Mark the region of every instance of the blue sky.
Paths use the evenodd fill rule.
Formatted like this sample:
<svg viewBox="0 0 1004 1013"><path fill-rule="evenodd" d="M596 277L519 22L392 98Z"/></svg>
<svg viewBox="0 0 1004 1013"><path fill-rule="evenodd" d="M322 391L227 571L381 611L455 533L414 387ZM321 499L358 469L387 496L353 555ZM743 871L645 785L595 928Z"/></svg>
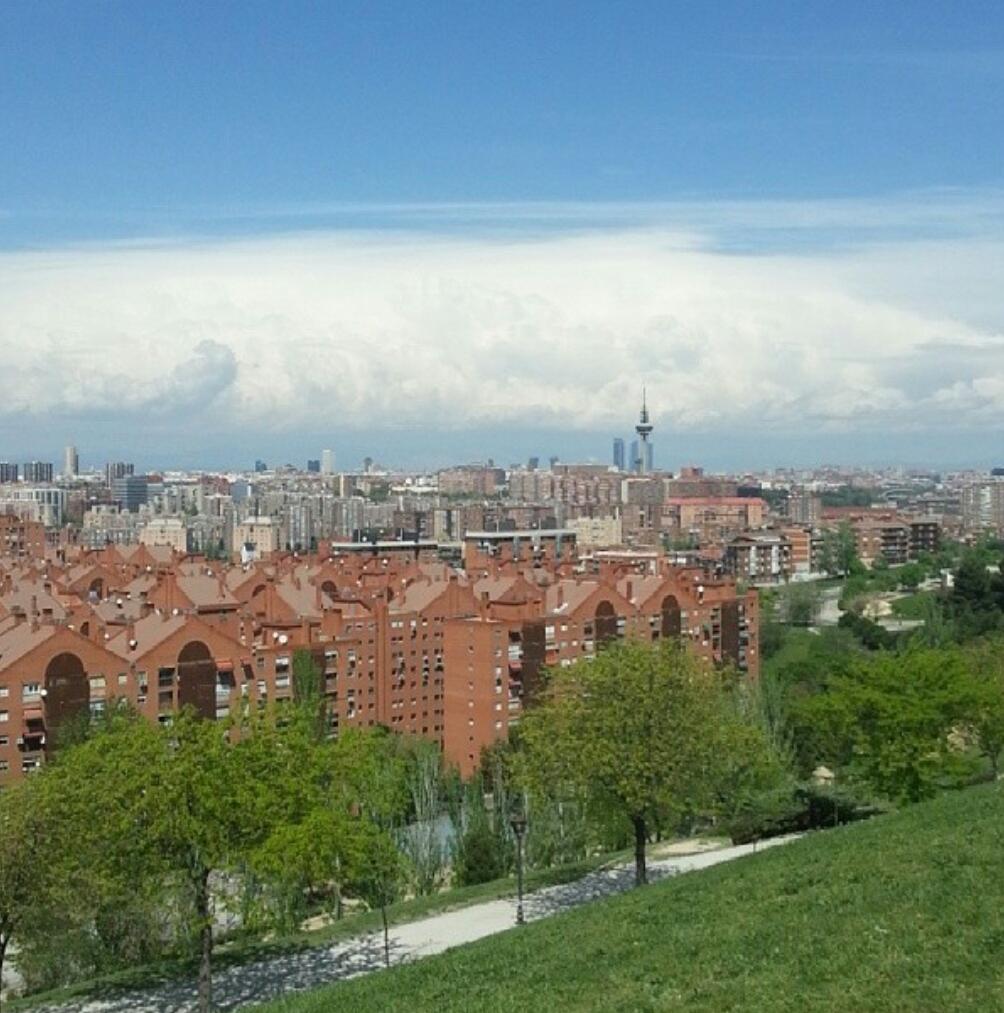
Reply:
<svg viewBox="0 0 1004 1013"><path fill-rule="evenodd" d="M50 2L6 3L0 13L0 199L8 217L6 242L30 242L35 228L78 236L149 227L143 216L214 221L223 229L228 215L309 215L311 208L341 202L568 200L662 200L701 196L786 197L867 195L919 188L1001 183L1001 97L1004 80L1004 8L998 3L590 3L576 2L206 3Z"/></svg>
<svg viewBox="0 0 1004 1013"><path fill-rule="evenodd" d="M393 404L423 404L402 423L410 434L368 451L399 464L471 455L473 444L515 460L530 453L604 456L621 393L650 379L662 428L682 449L664 464L689 460L687 441L710 465L737 466L738 433L769 417L771 461L835 459L834 449L874 460L873 433L892 427L894 457L946 461L944 410L963 459L992 460L1004 414L998 257L1004 237L1004 7L999 3L365 3L58 3L36 0L0 6L0 292L16 309L0 310L0 348L30 400L0 409L0 457L57 447L70 437L157 460L191 451L192 406L168 422L149 411L193 361L219 374L200 394L198 428L219 434L210 463L244 460L261 441L294 458L320 433L358 452ZM594 330L625 346L607 408L596 408L597 374L569 378L555 395L482 411L491 379L475 355L457 364L459 344L499 357L531 332L573 358L596 347ZM414 351L425 389L450 375L454 400L427 401L402 375L363 368L311 384L309 412L269 390L270 416L250 410L264 399L254 359L270 340L300 358L309 330L312 353L351 362L396 342ZM716 388L687 374L685 350L704 338L716 344L705 369L742 369L754 343L760 381L774 384L767 347L778 339L799 358L790 398L779 381L772 400L724 384L736 412L715 404ZM594 284L620 293L640 235L660 238L645 267L666 253L670 294L656 271L630 301L584 309L555 260L528 277L518 266L547 249L557 258L580 257ZM366 300L330 301L360 243L367 251ZM846 312L854 353L835 368L826 312ZM273 255L280 246L284 274L261 299L261 271ZM144 392L127 410L110 391L135 373ZM713 274L729 303L692 295ZM179 269L196 251L206 270L178 285ZM757 286L778 296L774 308L751 300ZM803 297L789 283L803 269L809 276ZM132 365L128 354L152 343L156 349ZM961 357L936 351L946 343L966 346ZM804 430L808 404L819 438Z"/></svg>

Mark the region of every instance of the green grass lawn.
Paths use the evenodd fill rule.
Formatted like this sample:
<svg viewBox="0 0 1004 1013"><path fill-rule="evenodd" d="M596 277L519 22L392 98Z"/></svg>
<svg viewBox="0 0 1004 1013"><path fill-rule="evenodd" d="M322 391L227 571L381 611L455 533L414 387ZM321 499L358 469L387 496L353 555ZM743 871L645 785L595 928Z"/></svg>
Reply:
<svg viewBox="0 0 1004 1013"><path fill-rule="evenodd" d="M641 1013L645 1011L754 1011L796 1013L983 1013L1004 1009L1004 792L993 784L957 793L870 822L813 834L799 842L633 892L405 966L258 1008L259 1013L319 1013L336 1010L516 1013L530 1010Z"/></svg>
<svg viewBox="0 0 1004 1013"><path fill-rule="evenodd" d="M929 602L939 597L938 592L926 591L920 591L894 600L891 604L891 608L894 615L899 618L910 619L922 619L926 617Z"/></svg>

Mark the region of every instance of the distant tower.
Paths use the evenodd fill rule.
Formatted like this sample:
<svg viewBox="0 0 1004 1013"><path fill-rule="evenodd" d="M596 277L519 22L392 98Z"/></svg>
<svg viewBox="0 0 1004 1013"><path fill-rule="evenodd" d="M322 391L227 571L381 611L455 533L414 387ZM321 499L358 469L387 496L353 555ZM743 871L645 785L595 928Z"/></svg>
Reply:
<svg viewBox="0 0 1004 1013"><path fill-rule="evenodd" d="M625 469L625 444L623 438L615 438L613 441L613 465L619 471L623 472Z"/></svg>
<svg viewBox="0 0 1004 1013"><path fill-rule="evenodd" d="M333 474L335 470L335 458L334 451L330 449L324 449L322 453L320 461L320 469L322 474L329 475Z"/></svg>
<svg viewBox="0 0 1004 1013"><path fill-rule="evenodd" d="M63 474L63 478L72 478L77 476L79 472L79 462L78 453L76 447L71 445L65 447L64 453Z"/></svg>
<svg viewBox="0 0 1004 1013"><path fill-rule="evenodd" d="M647 407L646 393L643 387L643 402L640 413L639 422L634 426L640 442L637 458L637 469L640 474L644 474L651 470L652 456L652 451L648 441L654 427L651 423Z"/></svg>

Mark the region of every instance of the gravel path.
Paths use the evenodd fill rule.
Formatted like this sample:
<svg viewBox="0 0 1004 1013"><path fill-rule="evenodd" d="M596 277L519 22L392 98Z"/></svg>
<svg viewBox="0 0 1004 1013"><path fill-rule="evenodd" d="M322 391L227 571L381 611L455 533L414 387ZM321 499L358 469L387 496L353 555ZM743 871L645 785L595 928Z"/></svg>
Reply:
<svg viewBox="0 0 1004 1013"><path fill-rule="evenodd" d="M223 970L214 975L214 996L218 1010L227 1011L276 998L293 991L308 989L378 970L383 967L383 934L371 933L357 938ZM390 928L391 963L419 959L514 927L515 899L485 902ZM141 992L127 992L39 1008L38 1013L189 1013L196 1009L194 980L164 984ZM634 867L625 865L589 874L576 882L545 888L524 897L526 920L537 920L632 888ZM792 839L778 838L757 845L734 846L649 861L650 881L710 867Z"/></svg>

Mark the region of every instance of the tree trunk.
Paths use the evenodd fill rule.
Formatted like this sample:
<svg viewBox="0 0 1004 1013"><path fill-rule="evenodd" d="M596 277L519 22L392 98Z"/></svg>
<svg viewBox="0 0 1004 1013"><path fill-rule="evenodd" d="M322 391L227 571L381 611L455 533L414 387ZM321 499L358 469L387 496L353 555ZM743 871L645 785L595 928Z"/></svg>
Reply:
<svg viewBox="0 0 1004 1013"><path fill-rule="evenodd" d="M635 886L641 886L647 884L646 850L647 832L645 819L641 816L634 816L632 820L635 839Z"/></svg>
<svg viewBox="0 0 1004 1013"><path fill-rule="evenodd" d="M3 1003L2 998L2 990L3 972L5 960L5 954L9 940L9 936L5 933L0 933L0 1010L2 1010Z"/></svg>
<svg viewBox="0 0 1004 1013"><path fill-rule="evenodd" d="M196 878L196 909L199 928L200 957L197 984L199 1013L212 1013L212 971L211 967L213 940L213 931L212 916L210 911L209 870L203 870Z"/></svg>
<svg viewBox="0 0 1004 1013"><path fill-rule="evenodd" d="M381 913L383 926L384 946L385 966L390 968L389 930L386 905L381 904Z"/></svg>

